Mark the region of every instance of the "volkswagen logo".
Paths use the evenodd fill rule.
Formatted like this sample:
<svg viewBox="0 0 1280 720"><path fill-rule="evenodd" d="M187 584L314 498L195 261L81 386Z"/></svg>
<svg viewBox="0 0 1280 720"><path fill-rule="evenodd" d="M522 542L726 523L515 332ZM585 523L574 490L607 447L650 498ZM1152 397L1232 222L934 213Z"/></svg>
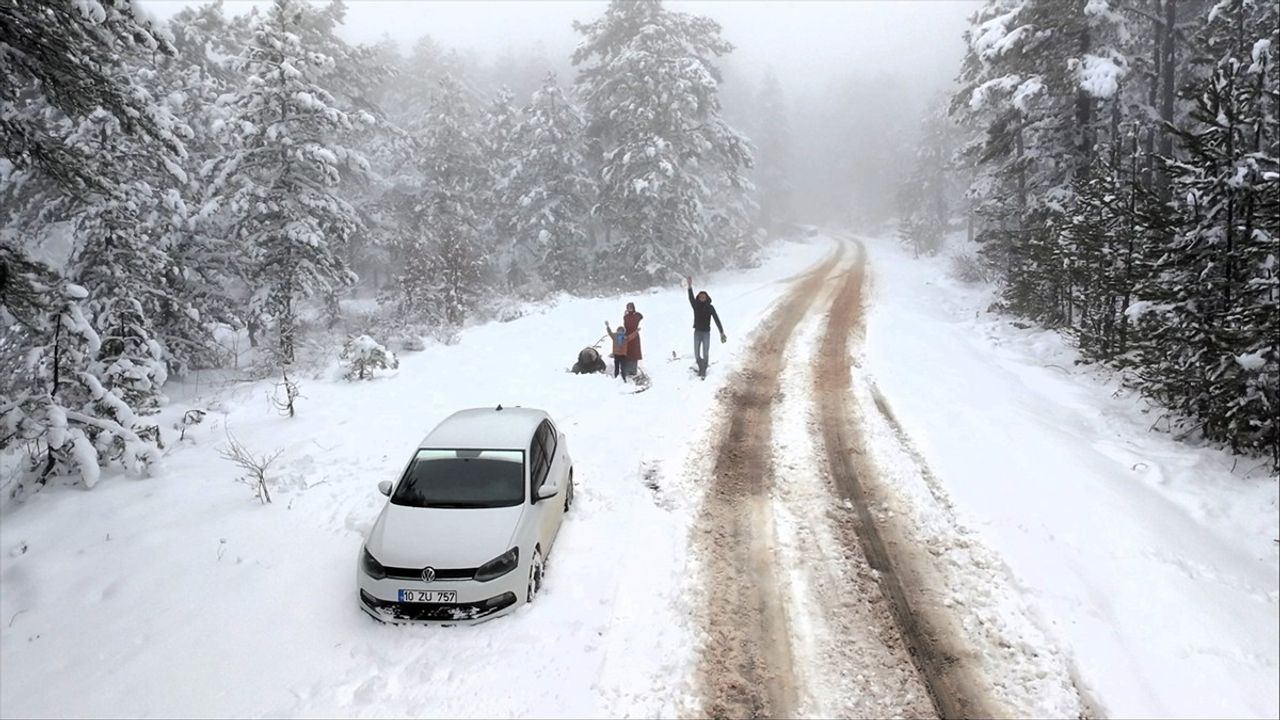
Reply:
<svg viewBox="0 0 1280 720"><path fill-rule="evenodd" d="M436 572L434 568L428 567L422 570L421 577L424 582L430 582L434 581L436 576Z"/></svg>

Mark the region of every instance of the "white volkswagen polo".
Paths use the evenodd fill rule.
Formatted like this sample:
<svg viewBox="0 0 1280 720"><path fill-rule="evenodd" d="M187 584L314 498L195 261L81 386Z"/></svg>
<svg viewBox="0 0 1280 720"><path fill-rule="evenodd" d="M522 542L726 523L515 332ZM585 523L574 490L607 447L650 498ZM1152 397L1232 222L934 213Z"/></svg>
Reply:
<svg viewBox="0 0 1280 720"><path fill-rule="evenodd" d="M425 437L396 482L379 482L379 490L389 498L362 548L357 573L361 608L378 620L465 622L492 618L536 597L547 559L574 494L573 468L565 437L543 410L498 407L494 409L469 409L450 415Z"/></svg>

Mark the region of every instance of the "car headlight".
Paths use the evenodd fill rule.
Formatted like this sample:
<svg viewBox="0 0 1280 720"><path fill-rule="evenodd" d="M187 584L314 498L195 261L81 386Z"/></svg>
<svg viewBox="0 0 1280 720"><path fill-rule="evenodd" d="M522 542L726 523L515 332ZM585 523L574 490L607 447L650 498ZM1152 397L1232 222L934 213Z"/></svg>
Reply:
<svg viewBox="0 0 1280 720"><path fill-rule="evenodd" d="M361 566L365 574L373 579L384 579L386 576L386 568L373 557L366 547L363 550Z"/></svg>
<svg viewBox="0 0 1280 720"><path fill-rule="evenodd" d="M518 547L514 547L502 555L482 565L476 572L474 577L476 581L485 582L498 578L514 570L518 566L519 554Z"/></svg>

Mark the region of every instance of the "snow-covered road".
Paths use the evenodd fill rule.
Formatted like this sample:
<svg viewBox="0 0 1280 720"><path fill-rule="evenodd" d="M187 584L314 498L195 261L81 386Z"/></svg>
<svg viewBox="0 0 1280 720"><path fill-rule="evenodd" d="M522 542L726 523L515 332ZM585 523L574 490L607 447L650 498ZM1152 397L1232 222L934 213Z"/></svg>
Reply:
<svg viewBox="0 0 1280 720"><path fill-rule="evenodd" d="M1079 716L1083 710L1066 663L1041 632L1000 564L956 524L920 526L896 487L870 458L867 412L856 406L853 378L860 376L865 258L861 242L841 241L844 262L831 262L798 284L763 325L752 345L751 363L741 368L722 404L719 460L705 472L710 486L698 519L698 556L704 559L708 599L733 598L703 606L708 638L701 669L705 716L921 717L926 716ZM926 514L937 512L937 498L912 498ZM914 469L909 459L898 466Z"/></svg>

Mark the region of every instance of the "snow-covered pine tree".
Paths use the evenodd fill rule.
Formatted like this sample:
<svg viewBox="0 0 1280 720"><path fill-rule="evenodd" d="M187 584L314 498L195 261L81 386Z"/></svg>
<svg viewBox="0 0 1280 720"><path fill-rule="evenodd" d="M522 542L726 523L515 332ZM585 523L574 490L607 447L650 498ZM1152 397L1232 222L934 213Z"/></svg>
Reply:
<svg viewBox="0 0 1280 720"><path fill-rule="evenodd" d="M507 182L503 196L513 212L511 253L514 266L553 289L570 291L579 290L594 271L589 265L593 254L589 246L586 228L592 185L587 175L582 150L584 122L581 113L560 87L554 73L548 73L542 86L533 96L514 132L514 146L518 152L517 160Z"/></svg>
<svg viewBox="0 0 1280 720"><path fill-rule="evenodd" d="M96 1L71 4L51 0L0 5L0 26L8 30L0 36L0 56L7 60L0 76L0 157L4 158L0 191L1 243L14 266L32 264L20 241L66 219L79 208L84 195L112 191L119 175L82 143L68 142L77 122L92 115L114 119L126 135L143 144L155 162L172 165L184 155L183 137L189 134L185 125L176 119L167 103L158 103L139 78L140 64L129 64L144 56L163 56L174 51L159 31L135 12L130 0ZM13 273L15 281L27 274Z"/></svg>
<svg viewBox="0 0 1280 720"><path fill-rule="evenodd" d="M331 293L355 282L345 260L347 240L363 226L358 213L336 190L345 173L364 174L369 166L361 154L338 141L363 119L348 112L323 84L335 67L334 58L320 51L324 44L314 41L318 27L333 27L315 20L324 11L299 0L276 0L255 26L253 41L239 60L246 81L225 99L234 116L223 126L235 150L211 168L210 192L218 198L241 245L251 259L249 279L257 287L249 312L275 321L277 360L284 365L293 362L299 322L298 303L306 297Z"/></svg>
<svg viewBox="0 0 1280 720"><path fill-rule="evenodd" d="M750 185L742 174L752 163L746 140L721 118L718 85L720 75L713 61L733 49L721 36L719 25L708 18L667 10L659 0L613 0L601 18L574 26L585 37L573 56L573 64L582 66L577 81L588 121L590 160L597 172L598 194L594 212L603 223L607 249L603 257L618 276L629 281L650 282L700 271L713 259L726 253L726 248L714 246L706 233L706 219L716 210L713 187L728 187L735 194L748 194Z"/></svg>
<svg viewBox="0 0 1280 720"><path fill-rule="evenodd" d="M1210 8L1196 42L1202 51L1202 68L1183 90L1194 103L1187 127L1176 130L1182 156L1167 159L1182 228L1152 268L1154 280L1143 288L1143 301L1153 312L1148 314L1144 347L1150 388L1156 396L1202 423L1203 434L1236 448L1267 452L1280 466L1280 426L1276 420L1280 401L1280 281L1277 266L1280 250L1280 135L1277 125L1280 95L1275 53L1280 45L1280 10L1275 5L1244 0L1221 0Z"/></svg>
<svg viewBox="0 0 1280 720"><path fill-rule="evenodd" d="M82 303L88 294L84 288L47 276L33 280L37 283L53 282L47 286L55 312L42 314L9 331L23 333L30 344L20 371L29 382L0 401L0 435L4 447L19 444L25 445L32 460L31 472L36 485L43 485L49 478L66 476L78 478L87 488L97 484L102 466L117 461L127 469L143 474L160 457L153 444L139 435L136 417L126 403L97 379L93 360L100 352L101 341L83 314ZM29 486L24 481L14 491L21 495Z"/></svg>
<svg viewBox="0 0 1280 720"><path fill-rule="evenodd" d="M376 370L396 369L399 365L396 355L368 335L361 335L349 338L343 349L341 356L344 369L344 377L349 380L363 380L376 378Z"/></svg>
<svg viewBox="0 0 1280 720"><path fill-rule="evenodd" d="M139 471L156 458L155 449L138 434L133 410L111 387L149 393L164 374L154 343L137 360L152 364L135 376L138 367L116 362L131 351L111 344L105 350L85 311L90 292L95 292L103 322L109 317L110 289L68 284L58 273L28 255L22 244L52 224L78 219L82 248L94 244L96 222L121 211L154 226L156 209L174 200L164 189L179 174L189 130L150 89L154 58L173 53L173 47L125 0L70 3L34 0L0 5L0 55L6 58L5 71L0 74L0 152L3 156L4 229L0 230L1 318L5 320L0 346L6 372L2 384L0 447L22 442L41 460L34 466L40 483L56 474L77 474L87 486L96 483L100 464L117 460ZM112 133L110 153L102 153L103 143L88 140L104 128Z"/></svg>
<svg viewBox="0 0 1280 720"><path fill-rule="evenodd" d="M442 78L448 74L461 86L466 87L472 71L457 52L448 50L429 35L423 35L414 43L407 56L401 59L398 69L398 79L394 92L397 102L387 105L392 119L398 125L416 134L424 130L420 123L427 117Z"/></svg>
<svg viewBox="0 0 1280 720"><path fill-rule="evenodd" d="M920 126L920 137L908 177L899 189L898 200L901 222L900 232L904 242L916 256L936 254L940 249L954 212L955 182L951 160L959 143L957 129L946 113L946 105L939 100L934 100L927 109Z"/></svg>
<svg viewBox="0 0 1280 720"><path fill-rule="evenodd" d="M1069 211L1072 200L1072 180L1090 166L1104 115L1098 112L1098 101L1113 98L1127 69L1127 60L1116 44L1125 33L1123 20L1108 0L991 0L977 13L966 37L968 49L960 77L961 87L952 102L952 110L979 139L965 152L978 174L970 191L983 226L976 239L984 244L984 253L1003 276L1005 301L1013 311L1057 326L1065 317L1053 226Z"/></svg>
<svg viewBox="0 0 1280 720"><path fill-rule="evenodd" d="M790 161L792 154L786 99L782 86L773 71L769 69L756 96L752 114L754 119L751 135L755 145L755 163L752 175L758 200L758 224L769 232L777 232L792 221L791 195L792 189Z"/></svg>
<svg viewBox="0 0 1280 720"><path fill-rule="evenodd" d="M20 171L34 166L66 188L80 190L100 184L103 180L85 169L86 159L65 145L51 116L84 117L100 109L117 118L128 133L150 140L171 155L182 155L183 149L180 127L165 105L157 103L129 72L121 57L131 53L172 53L172 45L135 10L132 0L85 0L73 3L56 0L27 0L0 4L0 56L5 58L4 72L0 72L0 154Z"/></svg>
<svg viewBox="0 0 1280 720"><path fill-rule="evenodd" d="M455 326L461 323L484 289L485 271L490 248L484 247L483 222L479 213L492 186L484 156L475 135L474 120L458 80L446 73L440 80L429 111L418 123L423 128L417 158L421 189L413 200L411 232L402 233L399 254L405 260L398 277L399 302L402 315L421 321L444 321Z"/></svg>
<svg viewBox="0 0 1280 720"><path fill-rule="evenodd" d="M489 245L498 251L494 261L501 284L509 290L520 287L532 277L532 268L520 265L518 259L512 254L515 210L508 189L511 176L516 167L516 148L513 143L513 136L519 117L510 88L501 87L485 110L482 120L479 141L488 173L491 178L490 192L484 194L485 206L476 208L480 216L488 219L487 231L490 236Z"/></svg>
<svg viewBox="0 0 1280 720"><path fill-rule="evenodd" d="M168 252L169 245L185 223L186 205L177 186L188 180L178 162L157 162L157 156L127 133L115 117L101 110L82 120L64 142L94 161L99 175L115 179L109 188L89 191L77 200L72 216L76 242L68 277L89 292L84 306L90 322L102 340L91 369L103 385L139 412L154 410L161 399L160 390L168 375L167 354L155 336L153 320L163 309L187 307L185 298L171 296L162 279L179 271Z"/></svg>
<svg viewBox="0 0 1280 720"><path fill-rule="evenodd" d="M221 1L181 10L167 24L176 54L158 61L154 82L149 83L153 93L165 99L192 129L192 137L186 142L187 156L179 163L187 176L184 182L175 181L180 198L187 206L184 212L173 212L163 245L170 264L160 277L161 285L152 319L157 340L164 346L170 371L182 374L194 369L216 367L228 362L227 351L215 341L213 330L217 327L243 328L242 308L248 268L234 241L232 227L215 202L205 205L207 176L203 170L218 163L234 146L222 128L232 117L232 109L218 102L219 98L244 84L237 60L252 40L253 24L260 19L256 10L227 18Z"/></svg>

